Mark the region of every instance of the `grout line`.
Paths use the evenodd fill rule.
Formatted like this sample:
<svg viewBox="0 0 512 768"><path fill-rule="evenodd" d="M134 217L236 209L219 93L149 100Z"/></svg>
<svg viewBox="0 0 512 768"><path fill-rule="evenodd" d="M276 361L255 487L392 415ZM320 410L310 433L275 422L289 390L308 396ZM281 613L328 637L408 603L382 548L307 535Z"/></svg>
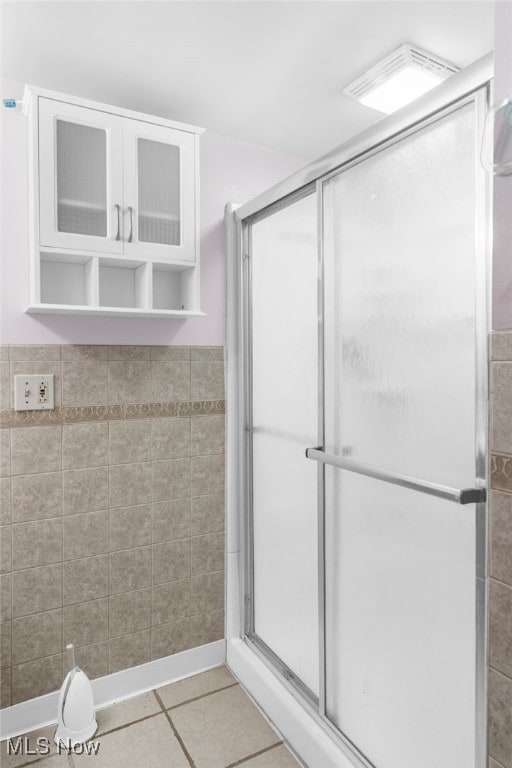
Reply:
<svg viewBox="0 0 512 768"><path fill-rule="evenodd" d="M165 715L174 734L184 753L191 768L196 768L195 764L179 733L176 728L168 711L166 710L162 700L157 690L153 690L154 694L161 708Z"/></svg>
<svg viewBox="0 0 512 768"><path fill-rule="evenodd" d="M282 745L283 744L282 740L267 747L249 755L239 760L229 764L226 768L236 768L236 766L239 766L256 757L266 753Z"/></svg>
<svg viewBox="0 0 512 768"><path fill-rule="evenodd" d="M187 705L191 703L210 696L213 694L235 687L239 685L237 681L233 683L222 687L205 693L186 700L177 704L171 706L167 708L167 712L168 711L174 710Z"/></svg>
<svg viewBox="0 0 512 768"><path fill-rule="evenodd" d="M488 577L489 582L491 581L495 581L500 584L509 588L510 589L512 589L512 583L504 581L504 580L494 576L493 576L491 572Z"/></svg>
<svg viewBox="0 0 512 768"><path fill-rule="evenodd" d="M91 740L101 740L103 737L119 731L124 730L135 724L160 716L162 714L161 710L147 715L120 725L100 733L97 732ZM110 707L105 708L110 710ZM110 706L117 706L115 704Z"/></svg>

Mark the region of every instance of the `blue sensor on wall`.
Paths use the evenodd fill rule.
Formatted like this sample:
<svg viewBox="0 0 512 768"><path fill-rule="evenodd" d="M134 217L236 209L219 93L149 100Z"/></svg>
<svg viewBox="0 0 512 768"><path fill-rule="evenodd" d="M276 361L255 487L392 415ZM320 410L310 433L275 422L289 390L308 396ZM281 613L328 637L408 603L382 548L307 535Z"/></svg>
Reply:
<svg viewBox="0 0 512 768"><path fill-rule="evenodd" d="M4 108L9 109L15 109L17 105L17 103L15 99L3 99L3 104Z"/></svg>

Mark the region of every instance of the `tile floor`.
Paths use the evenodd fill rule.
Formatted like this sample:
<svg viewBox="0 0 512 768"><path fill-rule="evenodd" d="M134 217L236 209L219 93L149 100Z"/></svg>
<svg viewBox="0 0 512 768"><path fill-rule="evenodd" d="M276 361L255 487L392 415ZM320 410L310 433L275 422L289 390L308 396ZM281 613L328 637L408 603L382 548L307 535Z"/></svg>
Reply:
<svg viewBox="0 0 512 768"><path fill-rule="evenodd" d="M236 768L298 768L298 764L278 735L263 717L225 666L222 666L109 707L97 713L98 731L93 740L100 745L97 755L58 754L53 741L55 725L27 735L31 749L36 750L38 737L49 739L52 749L50 756L32 755L7 755L7 742L1 742L0 764L2 768L15 768L35 764L41 768L80 768L88 762L90 768Z"/></svg>

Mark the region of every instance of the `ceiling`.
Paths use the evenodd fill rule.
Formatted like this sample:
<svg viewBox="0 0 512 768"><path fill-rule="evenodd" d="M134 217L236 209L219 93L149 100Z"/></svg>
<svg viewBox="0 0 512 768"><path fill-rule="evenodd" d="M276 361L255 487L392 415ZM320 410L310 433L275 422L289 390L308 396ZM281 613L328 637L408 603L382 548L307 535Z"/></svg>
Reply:
<svg viewBox="0 0 512 768"><path fill-rule="evenodd" d="M381 115L341 94L342 88L369 66L404 42L413 43L463 67L493 49L493 3L476 1L436 2L431 0L332 2L197 2L193 0L177 2L36 1L3 3L2 59L4 76L28 83L206 127L209 131L267 146L306 158L316 158L378 120Z"/></svg>

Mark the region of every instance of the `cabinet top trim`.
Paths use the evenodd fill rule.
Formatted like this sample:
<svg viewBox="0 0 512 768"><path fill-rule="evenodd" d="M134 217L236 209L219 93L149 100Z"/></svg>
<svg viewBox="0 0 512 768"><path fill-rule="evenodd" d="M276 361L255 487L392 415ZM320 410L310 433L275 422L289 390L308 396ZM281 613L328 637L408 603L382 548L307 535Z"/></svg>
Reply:
<svg viewBox="0 0 512 768"><path fill-rule="evenodd" d="M36 86L26 85L24 90L23 103L23 115L28 116L33 107L34 99L39 97L100 111L127 118L167 127L199 135L204 133L205 129L195 126L170 120L157 116L135 111L112 105L110 105L37 87Z"/></svg>

